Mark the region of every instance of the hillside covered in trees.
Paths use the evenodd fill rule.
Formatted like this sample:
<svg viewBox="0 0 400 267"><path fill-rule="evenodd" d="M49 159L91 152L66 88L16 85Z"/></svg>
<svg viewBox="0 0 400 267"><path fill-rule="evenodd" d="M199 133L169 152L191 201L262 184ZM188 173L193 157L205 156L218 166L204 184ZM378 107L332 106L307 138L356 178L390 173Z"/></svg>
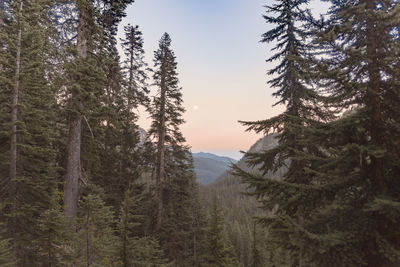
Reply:
<svg viewBox="0 0 400 267"><path fill-rule="evenodd" d="M267 57L269 86L275 89L276 104L285 108L281 114L256 121L240 121L247 129L265 135L230 169L209 185L197 185L191 149L182 132L184 121L184 96L177 69L178 61L172 48L173 40L167 32L161 36L151 64L145 60L145 34L138 25L120 25L133 0L2 0L0 4L0 266L227 266L383 266L400 266L400 57L400 3L396 0L353 0L331 1L328 13L314 16L306 0L273 0L266 2L264 19L270 29L262 35L262 42L272 46L272 56ZM139 126L140 108L149 114L149 128L144 131Z"/></svg>

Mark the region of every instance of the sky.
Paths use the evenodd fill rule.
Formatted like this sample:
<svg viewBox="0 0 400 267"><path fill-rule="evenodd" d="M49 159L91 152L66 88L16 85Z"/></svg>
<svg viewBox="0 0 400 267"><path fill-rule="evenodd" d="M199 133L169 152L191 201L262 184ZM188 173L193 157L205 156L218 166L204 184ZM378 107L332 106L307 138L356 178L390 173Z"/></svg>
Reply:
<svg viewBox="0 0 400 267"><path fill-rule="evenodd" d="M274 90L267 85L267 72L270 67L265 61L271 53L271 45L260 43L261 35L271 27L261 18L264 11L263 5L271 4L264 0L136 0L127 10L127 16L120 25L120 35L123 26L128 24L137 25L142 29L147 63L153 67L153 55L158 46L158 42L164 32L168 32L172 40L172 47L177 58L179 78L186 110L184 117L186 122L181 128L188 144L194 152L204 151L239 159L241 155L240 150L246 151L262 136L245 131L245 127L239 124L238 120L251 121L265 119L279 114L285 109L281 106L271 107L277 100L271 96ZM149 115L139 109L140 115L139 125L146 130L150 125Z"/></svg>

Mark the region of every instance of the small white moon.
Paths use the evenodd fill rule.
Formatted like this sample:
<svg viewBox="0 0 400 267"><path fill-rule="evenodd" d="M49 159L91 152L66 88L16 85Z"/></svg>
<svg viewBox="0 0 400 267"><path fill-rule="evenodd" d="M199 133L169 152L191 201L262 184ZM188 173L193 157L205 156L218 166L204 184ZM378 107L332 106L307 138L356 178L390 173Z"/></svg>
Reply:
<svg viewBox="0 0 400 267"><path fill-rule="evenodd" d="M194 109L195 111L199 109L199 106L198 105L194 105L193 107L193 111Z"/></svg>

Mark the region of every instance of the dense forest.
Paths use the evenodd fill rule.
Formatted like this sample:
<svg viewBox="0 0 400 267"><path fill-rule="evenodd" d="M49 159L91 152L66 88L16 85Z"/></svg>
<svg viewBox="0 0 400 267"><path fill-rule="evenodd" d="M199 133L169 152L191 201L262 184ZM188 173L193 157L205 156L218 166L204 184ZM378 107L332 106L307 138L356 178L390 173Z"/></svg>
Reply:
<svg viewBox="0 0 400 267"><path fill-rule="evenodd" d="M145 62L144 35L137 25L120 25L128 7L135 0L1 0L0 8L0 266L299 266L400 266L400 6L398 0L331 0L328 13L316 18L310 10L308 0L272 0L265 8L264 19L271 29L262 35L262 41L273 47L267 62L274 66L268 72L269 86L275 89L276 105L284 105L286 109L282 114L257 121L240 121L247 129L267 136L253 146L232 169L210 185L200 187L196 182L191 151L181 131L185 109L171 37L167 32L161 36L151 64ZM138 108L145 108L150 115L151 127L145 131L138 126Z"/></svg>

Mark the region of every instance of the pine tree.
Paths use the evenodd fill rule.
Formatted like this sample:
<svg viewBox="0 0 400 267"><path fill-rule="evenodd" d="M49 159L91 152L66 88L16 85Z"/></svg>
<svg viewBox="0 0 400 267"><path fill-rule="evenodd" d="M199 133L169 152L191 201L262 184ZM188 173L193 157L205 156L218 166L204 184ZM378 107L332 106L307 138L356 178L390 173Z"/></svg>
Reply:
<svg viewBox="0 0 400 267"><path fill-rule="evenodd" d="M170 159L171 164L174 164L175 156L183 153L174 150L181 150L180 147L185 140L178 127L183 123L182 114L185 110L182 106L182 94L178 84L176 57L171 49L171 38L166 32L160 40L158 49L155 53L154 64L155 69L153 76L154 82L158 89L158 96L154 97L153 102L149 109L153 121L149 132L149 136L157 138L156 177L158 205L157 212L157 230L161 227L164 214L163 199L163 193L165 185L167 181L167 175L173 176L166 173L167 163L167 159Z"/></svg>
<svg viewBox="0 0 400 267"><path fill-rule="evenodd" d="M305 19L305 11L303 7L309 1L303 0L278 0L271 6L267 6L267 14L263 16L267 23L276 26L262 35L262 42L275 44L274 53L266 62L273 62L278 61L277 65L267 73L274 76L268 83L278 90L272 95L279 98L275 105L282 104L286 106L286 110L282 114L265 120L253 122L240 122L251 131L267 134L277 132L278 145L271 149L258 153L247 153L246 158L249 165L260 169L260 174L247 172L235 166L234 170L235 174L243 178L243 182L247 183L253 190L253 194L260 202L268 215L260 220L274 237L276 249L283 249L287 251L287 257L296 265L301 265L302 255L306 245L304 232L300 230L305 224L313 208L314 194L310 194L310 189L306 186L313 183L314 173L307 171L318 162L316 158L323 157L323 152L320 146L308 137L324 122L333 118L322 103L324 99L313 87L312 79L316 73L310 56L314 49L307 42L311 35L304 29ZM274 173L286 168L282 180L274 179Z"/></svg>
<svg viewBox="0 0 400 267"><path fill-rule="evenodd" d="M194 217L193 210L196 206L197 187L195 184L195 176L191 168L184 163L181 168L174 166L174 172L170 171L171 166L168 166L167 173L172 176L164 189L164 198L165 216L162 227L159 235L161 240L165 246L165 251L169 258L175 262L176 266L184 266L193 265L193 259L194 255L193 240L196 229L194 227Z"/></svg>
<svg viewBox="0 0 400 267"><path fill-rule="evenodd" d="M143 187L137 183L146 167L143 163L143 159L142 152L143 148L140 142L139 129L135 121L135 116L134 111L129 108L128 98L125 93L123 73L119 65L119 59L115 45L110 51L106 51L102 54L101 61L102 70L99 71L100 76L105 75L106 77L103 87L99 86L98 98L103 100L100 104L94 105L90 104L91 111L88 120L90 127L84 127L83 131L82 148L82 165L84 169L84 175L93 183L105 189L105 200L108 205L112 205L116 214L120 212L120 206L123 200L126 189L136 186L136 191L140 193Z"/></svg>
<svg viewBox="0 0 400 267"><path fill-rule="evenodd" d="M209 229L207 235L208 238L209 254L207 258L207 266L218 267L232 266L237 266L237 264L234 253L229 241L227 239L224 227L225 223L222 215L222 211L218 205L217 199L218 198L214 197L213 206L210 215Z"/></svg>
<svg viewBox="0 0 400 267"><path fill-rule="evenodd" d="M66 180L64 188L64 203L66 216L73 218L76 216L77 211L79 180L81 176L81 162L82 126L83 113L90 111L89 107L85 106L86 102L93 92L91 85L96 82L96 77L93 77L91 72L88 67L93 63L98 67L91 53L88 58L88 52L94 52L98 49L104 48L103 43L108 41L115 36L117 26L121 19L126 15L124 10L134 0L100 1L93 2L86 0L76 1L77 14L79 18L76 32L77 36L76 51L75 68L69 68L70 76L73 82L72 86L69 86L70 96L69 131L66 153ZM106 38L100 39L99 43L93 42L92 35L98 29ZM101 83L96 85L101 87ZM96 44L100 46L96 48Z"/></svg>
<svg viewBox="0 0 400 267"><path fill-rule="evenodd" d="M137 242L136 242L139 237L139 233L144 231L139 231L140 228L144 220L144 216L138 213L141 200L141 195L136 196L131 193L129 189L128 189L121 207L120 218L118 229L118 233L120 240L120 250L122 265L125 266L131 266L134 259L132 255L137 248Z"/></svg>
<svg viewBox="0 0 400 267"><path fill-rule="evenodd" d="M328 157L316 169L318 183L324 205L316 210L307 226L309 233L309 246L305 253L309 262L316 266L392 266L400 264L399 234L397 225L400 219L397 212L400 201L398 180L394 174L398 169L399 159L395 152L398 147L399 133L394 126L398 122L393 107L394 101L398 100L397 77L394 73L398 43L395 35L390 34L397 25L392 19L399 16L398 1L367 1L351 1L333 2L330 12L331 18L327 26L320 35L320 41L326 48L328 55L321 63L321 77L330 92L329 103L338 109L347 111L340 119L326 125L320 133L319 142L327 147Z"/></svg>
<svg viewBox="0 0 400 267"><path fill-rule="evenodd" d="M115 224L115 219L111 207L105 205L100 196L102 191L93 186L87 188L88 193L81 198L79 212L77 219L77 230L76 235L74 263L79 265L94 266L107 266L116 261L117 255L116 251L117 239L114 233L113 225Z"/></svg>
<svg viewBox="0 0 400 267"><path fill-rule="evenodd" d="M205 266L207 258L209 251L207 235L208 225L208 221L207 214L203 206L200 202L199 192L200 191L196 190L193 195L194 201L194 207L191 208L193 218L192 223L192 242L189 241L191 244L193 260L191 265L195 267L201 266Z"/></svg>
<svg viewBox="0 0 400 267"><path fill-rule="evenodd" d="M89 164L94 166L89 167L93 181L104 188L106 192L106 202L115 207L115 212L119 213L125 190L136 184L137 193L144 188L136 183L147 168L144 163L142 139L140 140L140 130L136 123L138 116L135 112L139 105L148 105L148 91L146 82L147 76L145 72L143 60L143 40L138 30L134 27L132 41L128 32L127 39L122 43L127 52L126 56L131 59L121 67L120 60L116 44L112 38L109 42L108 47L102 54L100 65L103 66L103 71L106 75L104 94L100 96L105 101L99 106L93 108L89 121L97 137L93 140L90 132L86 131L86 143L82 145L87 148L88 153L86 166L91 162L101 162L101 164Z"/></svg>
<svg viewBox="0 0 400 267"><path fill-rule="evenodd" d="M185 140L179 128L184 122L182 115L184 111L181 89L178 85L177 63L174 53L171 49L171 38L166 32L160 40L159 49L155 52L153 80L159 91L148 108L153 120L149 133L150 137L156 139L155 159L156 197L157 213L155 217L155 231L159 237L161 245L165 250L167 256L175 266L187 266L193 264L194 250L193 240L195 232L195 219L193 210L198 203L198 196L193 167L193 160L188 147L184 144Z"/></svg>
<svg viewBox="0 0 400 267"><path fill-rule="evenodd" d="M53 33L47 14L53 2L45 0L17 1L11 2L7 23L3 26L4 44L7 52L1 57L4 70L1 74L4 85L2 95L6 101L1 103L1 109L7 112L2 116L0 126L3 143L1 152L3 161L10 168L0 176L9 178L5 182L2 193L2 199L7 204L4 210L4 214L9 228L8 236L13 238L13 251L20 266L28 266L40 262L38 252L42 247L34 245L31 241L39 238L40 228L40 215L50 209L52 193L58 190L57 176L55 164L54 134L55 122L55 108L56 100L49 76L52 71L52 65L49 64L52 51L54 47L50 40ZM13 92L12 96L7 92ZM10 138L5 138L8 134Z"/></svg>
<svg viewBox="0 0 400 267"><path fill-rule="evenodd" d="M126 81L126 92L128 103L128 107L131 112L133 109L137 109L139 105L147 106L149 101L149 97L147 96L149 92L146 82L148 78L146 73L146 69L147 65L144 61L144 56L142 32L140 31L138 26L128 25L124 27L124 31L125 35L121 42L126 58L124 62L124 66Z"/></svg>
<svg viewBox="0 0 400 267"><path fill-rule="evenodd" d="M121 208L120 219L118 226L118 231L119 243L118 248L120 256L121 266L153 266L153 264L157 264L157 266L163 266L167 261L165 258L164 254L157 241L150 237L143 235L144 231L145 215L144 210L140 208L143 203L143 196L139 195L134 195L128 190L125 195L125 198Z"/></svg>
<svg viewBox="0 0 400 267"><path fill-rule="evenodd" d="M71 91L71 108L74 112L70 115L69 122L69 126L68 139L66 153L66 170L64 192L64 201L65 215L73 219L77 213L78 195L79 179L81 170L80 167L81 134L82 120L81 113L83 109L82 97L81 97L79 76L76 75L76 84ZM76 48L78 61L80 60L84 62L87 56L88 45L88 41L91 29L89 25L91 19L90 14L91 4L87 1L81 1L76 3L78 4L79 22L77 30L78 34Z"/></svg>
<svg viewBox="0 0 400 267"><path fill-rule="evenodd" d="M54 192L51 201L50 207L41 214L38 220L38 230L39 230L37 239L31 242L37 247L38 255L38 261L44 266L67 266L71 263L70 254L67 249L67 244L71 239L71 233L68 232L67 223L63 214L61 205L62 201L62 196L61 192Z"/></svg>
<svg viewBox="0 0 400 267"><path fill-rule="evenodd" d="M149 267L158 266L162 267L171 266L171 265L165 257L165 253L160 246L158 241L156 239L149 237L143 237L135 241L135 246L136 248L133 253L133 258L131 266L140 266Z"/></svg>
<svg viewBox="0 0 400 267"><path fill-rule="evenodd" d="M264 236L258 231L257 230L257 225L255 221L253 224L252 239L251 252L252 256L251 261L251 266L256 267L261 267L265 266L265 259L264 252L260 243L264 241L260 238Z"/></svg>

